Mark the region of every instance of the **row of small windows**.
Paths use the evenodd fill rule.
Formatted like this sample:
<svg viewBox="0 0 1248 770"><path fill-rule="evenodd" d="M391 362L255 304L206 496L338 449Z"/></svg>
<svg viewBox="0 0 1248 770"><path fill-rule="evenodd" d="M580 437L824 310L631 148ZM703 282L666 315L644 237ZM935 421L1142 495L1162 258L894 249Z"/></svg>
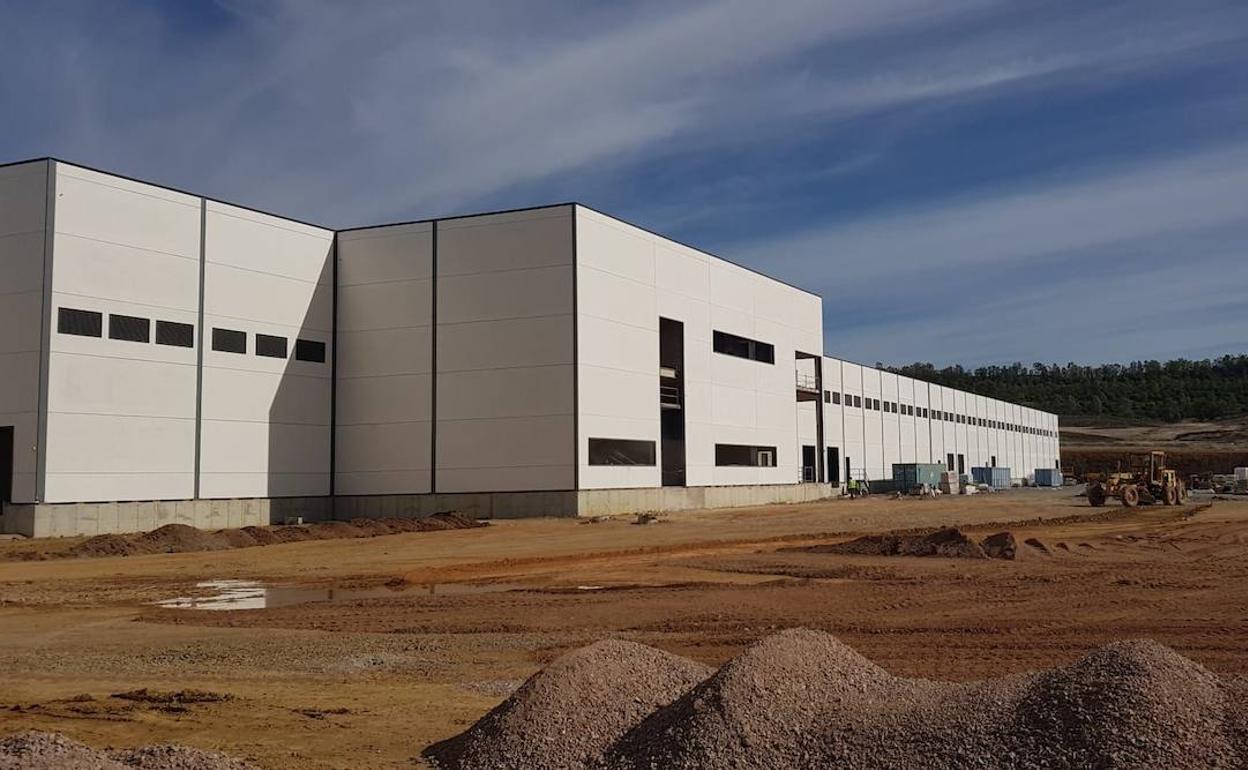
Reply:
<svg viewBox="0 0 1248 770"><path fill-rule="evenodd" d="M589 438L589 459L590 466L654 466L656 462L656 446L654 441L625 439ZM721 467L777 467L777 447L727 444L715 444L715 465Z"/></svg>
<svg viewBox="0 0 1248 770"><path fill-rule="evenodd" d="M58 308L58 332L62 334L99 338L103 337L103 313L69 308ZM151 342L152 319L109 313L108 339L146 343ZM155 344L190 348L194 347L194 327L190 324L159 320L155 322ZM214 328L212 332L212 349L216 351L245 354L247 350L247 333L235 330ZM284 337L256 333L256 356L286 359L288 355L288 340ZM320 341L297 339L295 343L295 360L325 364L326 358L326 344Z"/></svg>
<svg viewBox="0 0 1248 770"><path fill-rule="evenodd" d="M67 308L58 308L58 333L69 335L103 338L103 313ZM108 338L115 340L150 343L152 320L145 318L109 313ZM194 327L189 324L160 320L155 321L155 344L190 348L194 346Z"/></svg>
<svg viewBox="0 0 1248 770"><path fill-rule="evenodd" d="M883 401L870 397L864 400L861 396L824 391L824 402L858 408L927 419L937 420L1053 438L1057 437L1057 432L1053 430L1021 425L984 418L975 417L895 402Z"/></svg>
<svg viewBox="0 0 1248 770"><path fill-rule="evenodd" d="M212 347L213 351L241 354L247 354L247 333L242 331L214 327L212 331ZM255 352L256 356L284 359L288 358L288 339L284 337L257 333L255 337ZM326 346L324 342L296 338L294 350L295 360L318 363L326 363Z"/></svg>

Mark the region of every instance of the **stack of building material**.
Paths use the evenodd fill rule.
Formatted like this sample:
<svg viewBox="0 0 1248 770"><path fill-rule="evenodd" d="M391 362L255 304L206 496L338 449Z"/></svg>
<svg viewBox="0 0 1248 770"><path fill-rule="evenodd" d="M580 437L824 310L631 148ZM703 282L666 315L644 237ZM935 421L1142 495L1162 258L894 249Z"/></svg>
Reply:
<svg viewBox="0 0 1248 770"><path fill-rule="evenodd" d="M939 487L940 491L945 494L957 494L959 491L959 478L957 473L952 471L945 471L940 474Z"/></svg>

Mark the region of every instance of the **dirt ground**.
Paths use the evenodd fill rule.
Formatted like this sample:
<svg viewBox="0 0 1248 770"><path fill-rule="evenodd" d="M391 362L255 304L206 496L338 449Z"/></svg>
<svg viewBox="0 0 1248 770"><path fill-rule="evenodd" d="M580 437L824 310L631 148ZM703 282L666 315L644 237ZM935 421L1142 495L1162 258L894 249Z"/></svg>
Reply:
<svg viewBox="0 0 1248 770"><path fill-rule="evenodd" d="M782 628L802 626L827 630L897 675L965 680L1066 663L1093 648L1119 638L1151 637L1220 673L1248 672L1248 501L1216 501L1208 510L1090 508L1068 488L929 500L876 499L675 514L647 527L616 519L593 523L568 520L507 521L479 529L292 543L237 550L88 559L2 560L31 543L0 543L0 736L28 728L54 730L99 747L173 742L227 751L272 768L418 768L423 747L463 730L545 663L567 650L607 636L637 641L717 665L751 642ZM803 549L873 532L946 525L982 536L1005 529L1042 542L1051 553L1014 561L840 555ZM336 591L335 600L233 611L167 609L152 602L211 590L195 584L211 580L252 580L288 589ZM110 697L148 687L148 696Z"/></svg>

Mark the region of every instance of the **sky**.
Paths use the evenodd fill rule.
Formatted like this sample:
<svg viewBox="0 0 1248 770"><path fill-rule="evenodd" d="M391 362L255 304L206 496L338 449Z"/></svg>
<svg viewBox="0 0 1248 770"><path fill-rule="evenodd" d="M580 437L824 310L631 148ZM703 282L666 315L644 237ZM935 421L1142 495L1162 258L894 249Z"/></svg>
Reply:
<svg viewBox="0 0 1248 770"><path fill-rule="evenodd" d="M0 0L0 162L50 155L337 228L575 200L823 295L826 353L867 363L1101 362L1214 356L1248 351L1248 4L1242 1L792 0L777 2L442 2L318 0Z"/></svg>

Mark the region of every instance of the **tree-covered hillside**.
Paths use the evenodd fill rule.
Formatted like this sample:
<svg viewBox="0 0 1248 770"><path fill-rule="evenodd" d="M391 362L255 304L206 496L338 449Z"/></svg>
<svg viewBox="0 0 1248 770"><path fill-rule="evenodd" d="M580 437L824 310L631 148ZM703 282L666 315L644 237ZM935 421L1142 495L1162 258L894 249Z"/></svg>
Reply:
<svg viewBox="0 0 1248 770"><path fill-rule="evenodd" d="M1129 364L1105 364L1096 366L1044 364L981 367L972 371L956 366L940 369L925 363L880 369L1067 416L1087 416L1166 421L1189 419L1213 419L1248 414L1248 355L1228 355L1212 360L1135 361Z"/></svg>

